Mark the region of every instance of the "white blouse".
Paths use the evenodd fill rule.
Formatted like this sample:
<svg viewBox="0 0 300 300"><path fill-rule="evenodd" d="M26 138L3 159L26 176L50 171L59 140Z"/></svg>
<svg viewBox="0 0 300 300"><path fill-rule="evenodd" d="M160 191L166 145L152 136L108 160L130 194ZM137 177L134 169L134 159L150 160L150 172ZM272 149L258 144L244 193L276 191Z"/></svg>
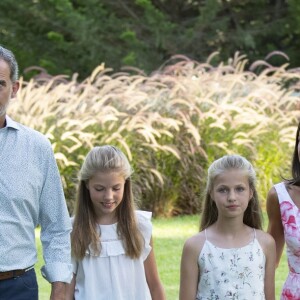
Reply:
<svg viewBox="0 0 300 300"><path fill-rule="evenodd" d="M144 238L145 244L141 257L138 259L133 259L125 255L125 250L122 242L117 234L117 224L107 225L99 225L99 233L101 229L101 252L99 256L91 255L87 249L84 259L79 261L72 258L73 267L73 271L76 275L76 283L74 296L76 300L147 300L152 298L146 280L144 266L144 262L151 250L150 241L152 233L151 212L141 211L136 211L138 226Z"/></svg>

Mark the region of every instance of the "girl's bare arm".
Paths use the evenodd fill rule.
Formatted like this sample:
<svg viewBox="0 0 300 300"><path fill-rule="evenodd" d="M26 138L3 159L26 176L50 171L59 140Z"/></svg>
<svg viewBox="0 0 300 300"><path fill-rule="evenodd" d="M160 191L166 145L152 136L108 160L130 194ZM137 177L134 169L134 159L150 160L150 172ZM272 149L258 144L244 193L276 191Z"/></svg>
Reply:
<svg viewBox="0 0 300 300"><path fill-rule="evenodd" d="M150 245L152 246L152 249L147 258L144 262L145 271L147 283L151 294L152 300L166 300L165 292L159 277L158 271L155 258L153 247L153 242L151 237Z"/></svg>
<svg viewBox="0 0 300 300"><path fill-rule="evenodd" d="M198 258L203 244L201 240L200 235L198 235L191 238L186 241L183 248L181 260L180 275L180 283L179 300L195 300L197 292L199 276Z"/></svg>

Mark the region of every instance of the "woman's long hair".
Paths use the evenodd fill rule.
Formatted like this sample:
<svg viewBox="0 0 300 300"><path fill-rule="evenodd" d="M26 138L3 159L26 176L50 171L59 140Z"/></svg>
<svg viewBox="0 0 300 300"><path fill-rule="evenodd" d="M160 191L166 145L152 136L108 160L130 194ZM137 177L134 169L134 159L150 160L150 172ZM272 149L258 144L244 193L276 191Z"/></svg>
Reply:
<svg viewBox="0 0 300 300"><path fill-rule="evenodd" d="M101 250L101 236L97 230L97 219L87 186L88 181L98 172L108 172L112 171L117 172L124 177L125 181L123 198L120 204L116 209L117 222L117 231L125 247L126 255L132 258L137 258L141 255L143 243L143 238L138 228L135 213L135 205L132 192L131 179L132 169L127 158L121 150L113 146L106 145L95 147L91 150L86 157L79 174L79 181L77 191L77 195L73 228L71 235L72 255L78 259L83 259L86 252L90 247L96 255L99 255Z"/></svg>
<svg viewBox="0 0 300 300"><path fill-rule="evenodd" d="M293 185L300 186L300 164L298 150L299 139L300 127L300 122L299 122L296 134L296 136L293 154L292 161L291 174L292 172L292 178L286 180L289 185Z"/></svg>

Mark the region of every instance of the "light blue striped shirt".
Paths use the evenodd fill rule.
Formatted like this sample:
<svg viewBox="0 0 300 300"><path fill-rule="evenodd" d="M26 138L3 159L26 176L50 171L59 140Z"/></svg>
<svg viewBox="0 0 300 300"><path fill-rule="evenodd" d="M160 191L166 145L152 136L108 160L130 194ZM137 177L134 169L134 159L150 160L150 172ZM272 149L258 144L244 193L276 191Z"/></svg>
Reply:
<svg viewBox="0 0 300 300"><path fill-rule="evenodd" d="M0 129L0 271L28 268L36 263L37 257L35 242L35 229L37 225L41 225L41 238L45 263L41 270L44 277L50 282L58 281L70 282L72 275L72 269L70 251L70 240L71 224L65 200L60 177L54 155L49 140L42 134L18 123L6 116L6 127Z"/></svg>

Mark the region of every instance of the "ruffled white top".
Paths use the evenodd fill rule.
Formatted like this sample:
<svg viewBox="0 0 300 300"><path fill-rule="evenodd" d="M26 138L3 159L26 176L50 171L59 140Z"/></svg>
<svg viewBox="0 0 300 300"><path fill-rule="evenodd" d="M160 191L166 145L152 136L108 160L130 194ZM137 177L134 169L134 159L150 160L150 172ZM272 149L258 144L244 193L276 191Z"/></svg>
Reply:
<svg viewBox="0 0 300 300"><path fill-rule="evenodd" d="M73 271L76 275L75 295L74 293L75 300L151 300L151 295L146 280L144 266L144 262L151 250L150 241L152 233L151 212L141 211L136 211L138 226L144 238L145 243L141 257L138 259L132 259L125 255L125 250L122 242L117 234L117 224L107 225L99 225L99 234L101 230L101 252L99 256L96 256L87 251L85 257L79 261L72 258L73 267Z"/></svg>

